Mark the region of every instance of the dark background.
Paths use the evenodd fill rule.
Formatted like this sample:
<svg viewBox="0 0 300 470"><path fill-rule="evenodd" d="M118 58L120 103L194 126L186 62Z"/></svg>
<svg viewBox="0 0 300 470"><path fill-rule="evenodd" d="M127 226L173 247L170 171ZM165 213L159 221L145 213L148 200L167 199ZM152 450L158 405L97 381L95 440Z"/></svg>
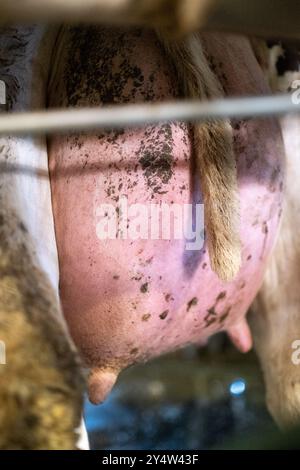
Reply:
<svg viewBox="0 0 300 470"><path fill-rule="evenodd" d="M173 354L159 358L149 363L135 366L122 373L116 386L109 398L103 405L96 407L87 402L85 411L91 447L95 449L144 450L164 450L230 448L242 439L245 443L259 435L260 431L273 433L276 429L265 407L263 382L258 362L254 353L243 355L235 350L224 335L218 335L212 339L206 348L200 350L192 346Z"/></svg>

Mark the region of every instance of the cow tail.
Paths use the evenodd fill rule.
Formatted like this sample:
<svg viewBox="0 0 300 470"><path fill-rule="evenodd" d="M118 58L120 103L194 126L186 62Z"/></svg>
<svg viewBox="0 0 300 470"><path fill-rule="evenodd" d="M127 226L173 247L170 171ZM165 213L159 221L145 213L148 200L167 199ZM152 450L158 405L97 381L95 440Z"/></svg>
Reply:
<svg viewBox="0 0 300 470"><path fill-rule="evenodd" d="M203 193L206 235L211 266L212 270L224 281L232 280L238 273L241 263L241 246L239 234L239 203L237 193L237 175L236 162L233 147L233 131L229 120L212 120L193 124L194 151L196 163L199 172L201 188ZM173 62L185 97L203 99L222 97L222 91L221 86L210 67L202 47L200 36L195 34L179 42L166 39L158 33L160 39L168 56Z"/></svg>

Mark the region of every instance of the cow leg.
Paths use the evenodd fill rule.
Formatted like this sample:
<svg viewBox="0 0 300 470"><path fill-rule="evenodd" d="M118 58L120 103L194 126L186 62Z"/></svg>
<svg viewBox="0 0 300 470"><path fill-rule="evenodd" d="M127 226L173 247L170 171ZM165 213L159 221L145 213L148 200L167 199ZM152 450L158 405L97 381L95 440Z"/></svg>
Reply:
<svg viewBox="0 0 300 470"><path fill-rule="evenodd" d="M297 353L294 349L296 340L300 340L300 326L299 317L300 295L298 284L300 277L300 253L298 231L300 224L299 197L298 192L300 173L299 159L300 155L300 117L286 116L281 122L287 160L287 168L282 223L278 241L271 259L262 288L251 310L250 321L256 349L261 362L266 386L267 404L270 411L279 426L286 427L296 424L300 419L300 367L295 357ZM286 92L291 86L294 80L300 80L299 67L299 57L292 48L285 52L279 45L274 47L269 51L261 41L256 41L253 45L258 59L269 79L274 92ZM276 66L278 63L287 65L285 74L279 73ZM281 55L284 61L277 62Z"/></svg>
<svg viewBox="0 0 300 470"><path fill-rule="evenodd" d="M282 122L283 131L287 152L287 167L286 196L280 235L265 278L263 286L253 306L250 318L250 322L256 349L261 362L266 386L267 404L270 411L279 426L284 427L296 424L300 419L300 367L293 359L293 345L295 341L300 339L300 322L299 318L300 296L299 282L300 276L300 255L299 236L300 218L298 189L300 178L300 168L299 164L300 152L300 119L295 117L287 117Z"/></svg>
<svg viewBox="0 0 300 470"><path fill-rule="evenodd" d="M81 418L83 382L77 357L63 323L57 294L58 274L49 182L46 142L44 138L17 138L8 137L0 139L0 339L6 345L6 364L0 366L0 449L76 449L77 431ZM7 109L12 110L22 110L42 106L45 94L44 85L47 75L47 62L55 36L36 27L16 28L11 27L0 32L0 79L5 83Z"/></svg>
<svg viewBox="0 0 300 470"><path fill-rule="evenodd" d="M0 368L0 400L1 404L0 417L0 449L69 449L75 447L77 437L74 431L79 424L82 403L81 396L82 385L75 355L57 318L58 312L58 305L51 286L44 272L40 270L31 249L26 226L16 212L7 205L7 194L1 193L0 262L0 336L6 347L7 364Z"/></svg>

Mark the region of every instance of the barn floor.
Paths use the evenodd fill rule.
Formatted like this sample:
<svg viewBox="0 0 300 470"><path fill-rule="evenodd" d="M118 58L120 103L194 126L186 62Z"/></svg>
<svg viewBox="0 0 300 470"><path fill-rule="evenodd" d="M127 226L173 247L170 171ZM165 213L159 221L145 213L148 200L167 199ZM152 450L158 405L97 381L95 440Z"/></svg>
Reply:
<svg viewBox="0 0 300 470"><path fill-rule="evenodd" d="M135 366L123 373L115 389L106 403L98 407L86 403L86 416L91 445L93 449L148 450L173 449L193 449L230 448L240 444L242 438L247 448L250 437L257 435L257 430L274 433L275 428L264 404L264 389L258 363L253 353L244 356L234 350L223 337L214 338L207 349L199 351L195 347L190 347L180 352L160 358L142 366Z"/></svg>

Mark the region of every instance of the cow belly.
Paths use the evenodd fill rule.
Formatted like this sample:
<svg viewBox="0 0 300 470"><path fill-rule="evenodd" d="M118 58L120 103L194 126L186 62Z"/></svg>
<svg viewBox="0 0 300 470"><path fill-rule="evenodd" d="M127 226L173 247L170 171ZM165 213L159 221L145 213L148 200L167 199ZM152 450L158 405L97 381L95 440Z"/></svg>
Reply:
<svg viewBox="0 0 300 470"><path fill-rule="evenodd" d="M261 284L267 260L273 245L280 217L283 155L279 131L275 121L250 121L234 122L234 138L238 169L241 212L242 266L237 278L229 283L222 283L211 270L206 245L200 250L186 250L186 240L138 239L105 239L99 235L99 215L104 203L120 208L120 201L125 199L128 206L139 203L150 210L150 205L166 204L172 206L201 202L202 194L193 173L191 131L188 125L177 123L150 126L140 129L52 138L49 148L52 199L60 267L60 293L64 311L72 336L88 366L93 367L91 399L98 401L104 397L119 370L131 364L191 343L204 343L209 336L221 330L228 330L245 351L250 344L243 321L248 308ZM50 104L73 106L117 102L155 101L177 97L179 93L174 71L161 50L153 33L138 31L108 31L102 28L82 29L66 29L61 38L65 46L57 58L50 96ZM251 93L267 91L261 72L245 41L245 55L240 55L240 66L248 78L237 80L236 73L226 70L224 79L228 94L248 92L247 85L251 83ZM228 48L241 49L240 40L228 40ZM227 45L223 39L223 55ZM219 62L217 45L215 55Z"/></svg>

